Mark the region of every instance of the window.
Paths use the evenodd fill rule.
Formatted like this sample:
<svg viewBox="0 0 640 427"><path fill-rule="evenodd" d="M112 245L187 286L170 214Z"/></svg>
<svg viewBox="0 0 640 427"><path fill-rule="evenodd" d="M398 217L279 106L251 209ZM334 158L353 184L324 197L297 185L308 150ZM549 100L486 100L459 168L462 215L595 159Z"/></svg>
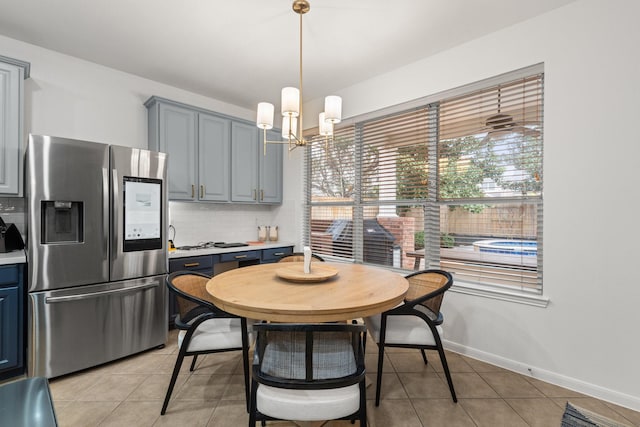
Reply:
<svg viewBox="0 0 640 427"><path fill-rule="evenodd" d="M390 113L356 119L336 130L335 141L329 144L314 143L307 156L307 210L305 240L314 251L323 255L406 270L429 268L442 268L453 273L457 283L471 284L498 290L517 291L535 295L542 292L542 114L543 76L541 65L445 94L396 108Z"/></svg>

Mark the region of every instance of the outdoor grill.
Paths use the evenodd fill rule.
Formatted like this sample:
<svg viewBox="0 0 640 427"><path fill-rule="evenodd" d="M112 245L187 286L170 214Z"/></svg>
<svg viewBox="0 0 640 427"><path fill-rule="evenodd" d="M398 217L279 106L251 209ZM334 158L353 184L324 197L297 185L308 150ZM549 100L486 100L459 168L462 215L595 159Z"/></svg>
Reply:
<svg viewBox="0 0 640 427"><path fill-rule="evenodd" d="M395 237L375 219L364 220L363 235L363 262L375 264L392 266L394 263L394 247ZM332 234L333 248L333 254L338 256L347 257L353 257L353 225L352 220L334 220L330 226L326 229L326 233Z"/></svg>

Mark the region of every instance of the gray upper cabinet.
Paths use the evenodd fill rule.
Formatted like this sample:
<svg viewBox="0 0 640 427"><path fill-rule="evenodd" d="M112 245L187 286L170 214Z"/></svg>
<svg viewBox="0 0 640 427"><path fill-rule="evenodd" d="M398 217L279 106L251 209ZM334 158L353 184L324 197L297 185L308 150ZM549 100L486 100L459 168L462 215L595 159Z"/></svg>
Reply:
<svg viewBox="0 0 640 427"><path fill-rule="evenodd" d="M266 155L264 153L262 134L255 126L241 123L233 123L232 136L232 201L267 204L282 204L282 170L283 146L279 144L268 144ZM269 140L281 140L280 132L270 131L266 134Z"/></svg>
<svg viewBox="0 0 640 427"><path fill-rule="evenodd" d="M254 126L242 123L233 123L232 128L232 201L237 202L258 202L258 168L259 166L257 152L258 140L258 129Z"/></svg>
<svg viewBox="0 0 640 427"><path fill-rule="evenodd" d="M230 125L232 120L203 112L189 106L152 96L145 104L148 109L149 132L149 148L168 153L168 191L170 200L228 202L229 198Z"/></svg>
<svg viewBox="0 0 640 427"><path fill-rule="evenodd" d="M199 199L209 201L229 201L230 142L231 121L211 115L200 113L198 117L199 123L199 153L198 160L199 182Z"/></svg>
<svg viewBox="0 0 640 427"><path fill-rule="evenodd" d="M282 195L283 183L283 150L284 146L280 144L268 144L266 155L264 153L261 133L259 148L260 166L260 183L261 188L260 201L263 203L271 203L275 204L282 203L283 193ZM268 131L267 136L268 140L281 140L281 132Z"/></svg>
<svg viewBox="0 0 640 427"><path fill-rule="evenodd" d="M170 200L274 204L282 204L282 170L283 146L279 144L269 144L266 157L263 155L262 134L253 123L154 96L145 102L148 112L148 136L150 149L168 153L168 191ZM279 132L269 131L269 140L280 138Z"/></svg>
<svg viewBox="0 0 640 427"><path fill-rule="evenodd" d="M28 78L30 66L28 63L0 56L0 195L21 197L23 193L23 166L24 144L23 132L24 110L24 79Z"/></svg>
<svg viewBox="0 0 640 427"><path fill-rule="evenodd" d="M158 146L153 148L168 154L168 186L169 198L175 200L195 200L196 194L196 152L197 148L196 131L197 113L183 108L165 104L159 104L159 119Z"/></svg>

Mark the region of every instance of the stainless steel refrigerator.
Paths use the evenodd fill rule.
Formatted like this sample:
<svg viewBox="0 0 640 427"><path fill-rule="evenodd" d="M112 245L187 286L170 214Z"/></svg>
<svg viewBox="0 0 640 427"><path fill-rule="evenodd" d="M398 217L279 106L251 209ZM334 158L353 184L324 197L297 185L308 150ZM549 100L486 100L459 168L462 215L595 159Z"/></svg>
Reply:
<svg viewBox="0 0 640 427"><path fill-rule="evenodd" d="M48 136L30 135L27 151L26 192L28 207L27 243L29 320L28 333L28 376L55 377L97 365L164 344L167 337L167 293L163 278L167 271L166 224L167 213L166 154L144 150Z"/></svg>

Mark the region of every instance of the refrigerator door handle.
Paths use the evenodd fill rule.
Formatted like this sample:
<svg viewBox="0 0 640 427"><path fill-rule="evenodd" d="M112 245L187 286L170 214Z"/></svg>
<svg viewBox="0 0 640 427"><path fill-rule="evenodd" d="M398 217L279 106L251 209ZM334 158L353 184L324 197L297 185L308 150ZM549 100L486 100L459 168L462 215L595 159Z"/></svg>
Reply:
<svg viewBox="0 0 640 427"><path fill-rule="evenodd" d="M159 285L159 282L154 282L135 286L111 290L88 293L65 296L57 297L45 297L45 303L57 303L101 297L107 295L119 294L143 290L149 288L153 288Z"/></svg>
<svg viewBox="0 0 640 427"><path fill-rule="evenodd" d="M108 261L109 255L109 241L110 213L108 208L110 203L109 198L110 198L109 179L109 168L102 168L102 189L103 193L102 195L103 211L102 238L103 255Z"/></svg>
<svg viewBox="0 0 640 427"><path fill-rule="evenodd" d="M119 207L121 203L120 196L120 192L118 172L116 169L112 169L112 190L111 192L112 202L110 215L111 219L111 233L110 252L111 250L110 258L112 265L118 256L118 245L122 244L119 240L124 237L119 235L120 230L119 221ZM114 276L112 272L110 276Z"/></svg>

